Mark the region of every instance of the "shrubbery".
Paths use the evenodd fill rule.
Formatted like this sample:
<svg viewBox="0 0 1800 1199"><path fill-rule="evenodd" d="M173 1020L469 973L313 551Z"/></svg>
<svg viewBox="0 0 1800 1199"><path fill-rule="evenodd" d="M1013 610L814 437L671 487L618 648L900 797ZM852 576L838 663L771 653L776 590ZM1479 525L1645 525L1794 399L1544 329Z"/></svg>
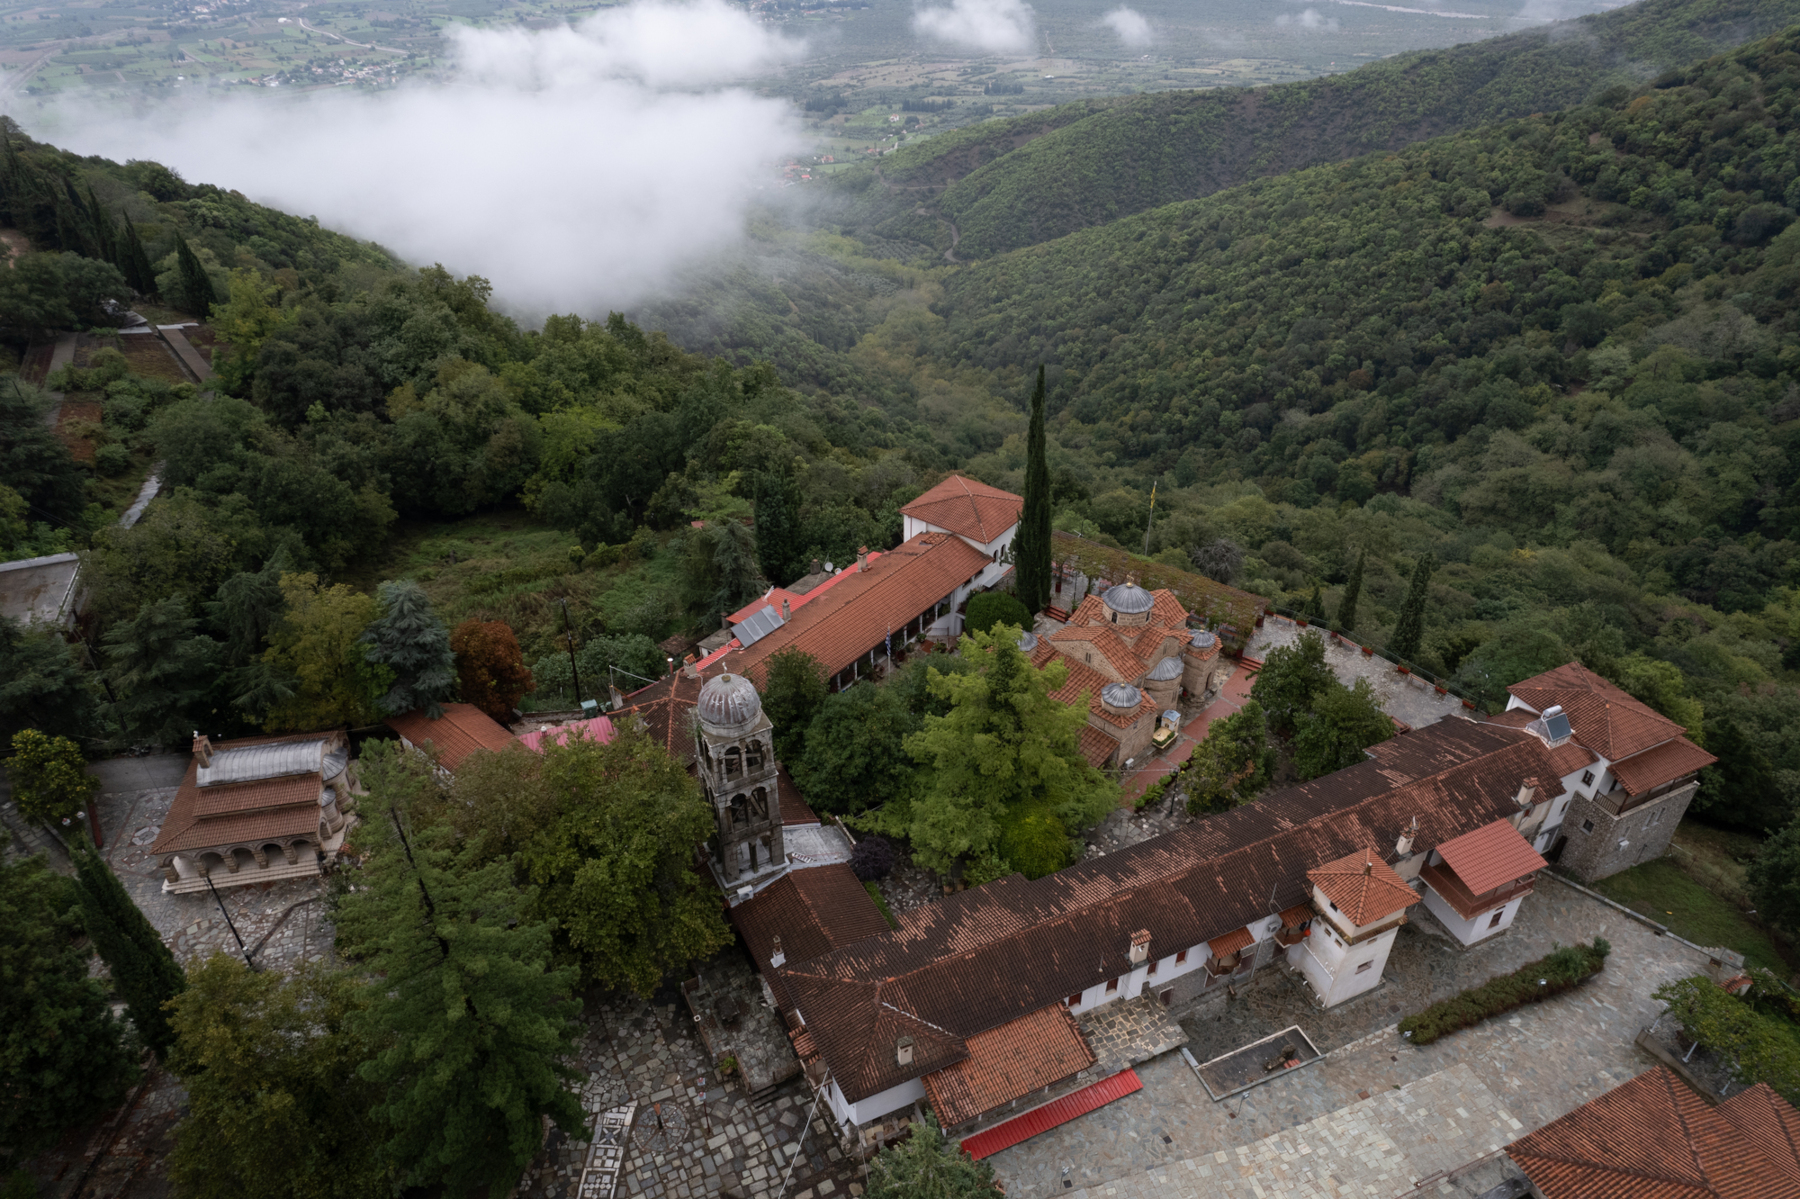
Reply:
<svg viewBox="0 0 1800 1199"><path fill-rule="evenodd" d="M853 848L849 863L852 871L860 881L873 882L885 878L892 870L896 862L896 852L890 840L880 835L865 835Z"/></svg>
<svg viewBox="0 0 1800 1199"><path fill-rule="evenodd" d="M1008 592L991 591L975 594L968 602L964 625L965 631L986 632L998 624L1011 625L1030 632L1034 624L1032 615L1023 603Z"/></svg>
<svg viewBox="0 0 1800 1199"><path fill-rule="evenodd" d="M1785 1020L1758 1010L1757 999L1767 1006L1769 997L1780 992L1780 986L1762 970L1749 1002L1726 992L1706 976L1695 976L1666 984L1653 993L1655 998L1669 1004L1669 1013L1679 1020L1688 1036L1720 1055L1729 1065L1735 1079L1746 1085L1765 1082L1790 1102L1800 1102L1800 1047ZM1792 1010L1784 994L1781 1007Z"/></svg>
<svg viewBox="0 0 1800 1199"><path fill-rule="evenodd" d="M1530 1003L1538 1002L1577 986L1602 969L1611 945L1603 938L1597 936L1591 946L1580 945L1557 948L1550 954L1507 975L1499 976L1401 1020L1399 1031L1416 1046L1428 1044L1445 1035Z"/></svg>

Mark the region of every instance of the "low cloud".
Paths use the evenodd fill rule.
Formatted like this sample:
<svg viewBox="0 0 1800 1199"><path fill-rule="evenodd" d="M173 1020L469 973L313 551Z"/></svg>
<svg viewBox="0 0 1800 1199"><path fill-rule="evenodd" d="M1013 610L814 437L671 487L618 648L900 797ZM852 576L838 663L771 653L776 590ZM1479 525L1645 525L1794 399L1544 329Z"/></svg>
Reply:
<svg viewBox="0 0 1800 1199"><path fill-rule="evenodd" d="M1148 20L1141 14L1127 6L1122 5L1105 14L1101 22L1111 29L1125 46L1136 48L1148 46L1154 41L1154 33Z"/></svg>
<svg viewBox="0 0 1800 1199"><path fill-rule="evenodd" d="M802 140L792 107L728 83L800 56L805 45L778 36L721 0L650 1L602 11L574 26L542 31L456 29L449 34L457 69L448 83L408 85L381 94L334 90L285 98L234 87L125 114L69 101L43 109L16 105L14 114L34 135L88 154L163 160L191 180L218 184L385 246L416 264L441 261L455 272L489 277L499 299L529 316L576 310L592 314L634 303L671 285L681 269L740 242L749 205L778 188L777 166Z"/></svg>
<svg viewBox="0 0 1800 1199"><path fill-rule="evenodd" d="M922 36L989 53L1025 54L1033 51L1036 43L1034 14L1030 5L1020 0L952 0L950 6L919 7L913 18L913 29Z"/></svg>
<svg viewBox="0 0 1800 1199"><path fill-rule="evenodd" d="M1322 16L1316 9L1308 8L1297 14L1283 14L1277 17L1275 23L1279 26L1292 27L1311 32L1336 32L1340 27L1339 20Z"/></svg>

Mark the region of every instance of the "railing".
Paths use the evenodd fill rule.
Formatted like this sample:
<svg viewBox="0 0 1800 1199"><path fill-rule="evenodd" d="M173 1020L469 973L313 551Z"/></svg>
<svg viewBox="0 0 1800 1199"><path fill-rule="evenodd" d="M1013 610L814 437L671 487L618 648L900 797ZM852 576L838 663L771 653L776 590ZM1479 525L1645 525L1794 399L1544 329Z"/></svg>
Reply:
<svg viewBox="0 0 1800 1199"><path fill-rule="evenodd" d="M1272 606L1264 606L1264 616L1279 616L1293 621L1303 629L1310 627L1316 628L1323 634L1351 648L1361 649L1365 656L1379 657L1394 665L1398 673L1417 677L1433 687L1441 694L1454 695L1465 707L1478 711L1488 710L1484 700L1451 681L1415 664L1402 659L1386 650L1357 642L1349 635L1327 623L1318 622L1300 612Z"/></svg>

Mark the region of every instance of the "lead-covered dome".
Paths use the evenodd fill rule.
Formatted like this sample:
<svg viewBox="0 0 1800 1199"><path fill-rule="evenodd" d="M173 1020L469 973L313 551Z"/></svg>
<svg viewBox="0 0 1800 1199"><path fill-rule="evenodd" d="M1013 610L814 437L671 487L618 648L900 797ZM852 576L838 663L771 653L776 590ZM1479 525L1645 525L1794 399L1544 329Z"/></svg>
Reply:
<svg viewBox="0 0 1800 1199"><path fill-rule="evenodd" d="M1217 644L1217 638L1214 633L1204 630L1197 630L1192 633L1190 640L1191 645L1196 649L1204 650L1211 648Z"/></svg>
<svg viewBox="0 0 1800 1199"><path fill-rule="evenodd" d="M1165 682L1179 679L1184 674L1184 665L1178 658L1172 656L1164 658L1153 667L1146 677L1150 682Z"/></svg>
<svg viewBox="0 0 1800 1199"><path fill-rule="evenodd" d="M752 682L741 674L724 673L708 680L703 686L697 705L700 720L711 732L726 733L743 730L756 721L761 711L760 699Z"/></svg>
<svg viewBox="0 0 1800 1199"><path fill-rule="evenodd" d="M1149 612L1154 606L1154 599L1150 592L1133 582L1128 581L1114 586L1105 592L1102 600L1111 611L1124 615L1134 615Z"/></svg>
<svg viewBox="0 0 1800 1199"><path fill-rule="evenodd" d="M1126 683L1119 682L1110 684L1103 688L1101 694L1103 705L1117 712L1126 712L1135 711L1141 702L1141 693L1136 687Z"/></svg>

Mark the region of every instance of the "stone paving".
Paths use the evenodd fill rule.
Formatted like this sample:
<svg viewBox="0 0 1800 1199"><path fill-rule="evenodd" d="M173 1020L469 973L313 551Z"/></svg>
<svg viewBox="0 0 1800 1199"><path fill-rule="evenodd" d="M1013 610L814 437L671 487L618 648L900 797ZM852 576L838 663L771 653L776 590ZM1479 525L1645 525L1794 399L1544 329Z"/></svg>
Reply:
<svg viewBox="0 0 1800 1199"><path fill-rule="evenodd" d="M1342 1109L1254 1142L1172 1163L1073 1194L1081 1199L1166 1199L1205 1195L1222 1199L1277 1199L1288 1196L1400 1196L1414 1191L1419 1182L1501 1149L1524 1129L1467 1065L1459 1064L1419 1080L1362 1099Z"/></svg>
<svg viewBox="0 0 1800 1199"><path fill-rule="evenodd" d="M1527 1132L1633 1077L1653 1063L1632 1041L1662 1008L1650 995L1663 982L1702 971L1705 956L1552 879L1544 879L1525 903L1509 935L1465 953L1417 917L1400 931L1385 986L1329 1012L1316 1011L1304 991L1275 967L1263 970L1236 1000L1209 995L1182 1016L1192 1053L1202 1061L1297 1023L1328 1056L1273 1082L1215 1104L1177 1052L1136 1067L1145 1089L990 1158L1012 1199L1036 1199L1063 1192L1064 1166L1073 1188L1087 1187L1261 1140L1342 1109L1369 1094L1406 1085L1463 1062ZM1553 942L1572 943L1604 935L1614 947L1605 971L1577 990L1420 1047L1409 1046L1393 1028L1400 1015L1547 953Z"/></svg>
<svg viewBox="0 0 1800 1199"><path fill-rule="evenodd" d="M1400 675L1393 664L1377 655L1365 657L1359 648L1347 642L1332 640L1328 633L1318 632L1325 642L1327 663L1345 686L1352 686L1356 678L1367 678L1388 715L1417 728L1422 727L1455 712L1463 711L1461 701L1454 695L1438 695L1433 687L1412 675ZM1250 658L1265 659L1269 650L1295 642L1305 632L1291 619L1270 615L1256 632L1245 651Z"/></svg>
<svg viewBox="0 0 1800 1199"><path fill-rule="evenodd" d="M301 961L322 961L332 954L333 932L324 914L325 880L316 878L219 888L218 895L231 919L228 925L210 891L177 895L162 892L163 872L149 849L175 796L174 787L101 794L96 801L106 841L103 853L136 902L184 964L192 964L220 951L237 955L239 936L258 964L283 969Z"/></svg>
<svg viewBox="0 0 1800 1199"><path fill-rule="evenodd" d="M1075 1017L1079 1028L1096 1057L1095 1065L1083 1072L1082 1084L1106 1077L1126 1068L1177 1049L1187 1041L1187 1035L1178 1021L1149 993L1133 999L1104 1005Z"/></svg>

